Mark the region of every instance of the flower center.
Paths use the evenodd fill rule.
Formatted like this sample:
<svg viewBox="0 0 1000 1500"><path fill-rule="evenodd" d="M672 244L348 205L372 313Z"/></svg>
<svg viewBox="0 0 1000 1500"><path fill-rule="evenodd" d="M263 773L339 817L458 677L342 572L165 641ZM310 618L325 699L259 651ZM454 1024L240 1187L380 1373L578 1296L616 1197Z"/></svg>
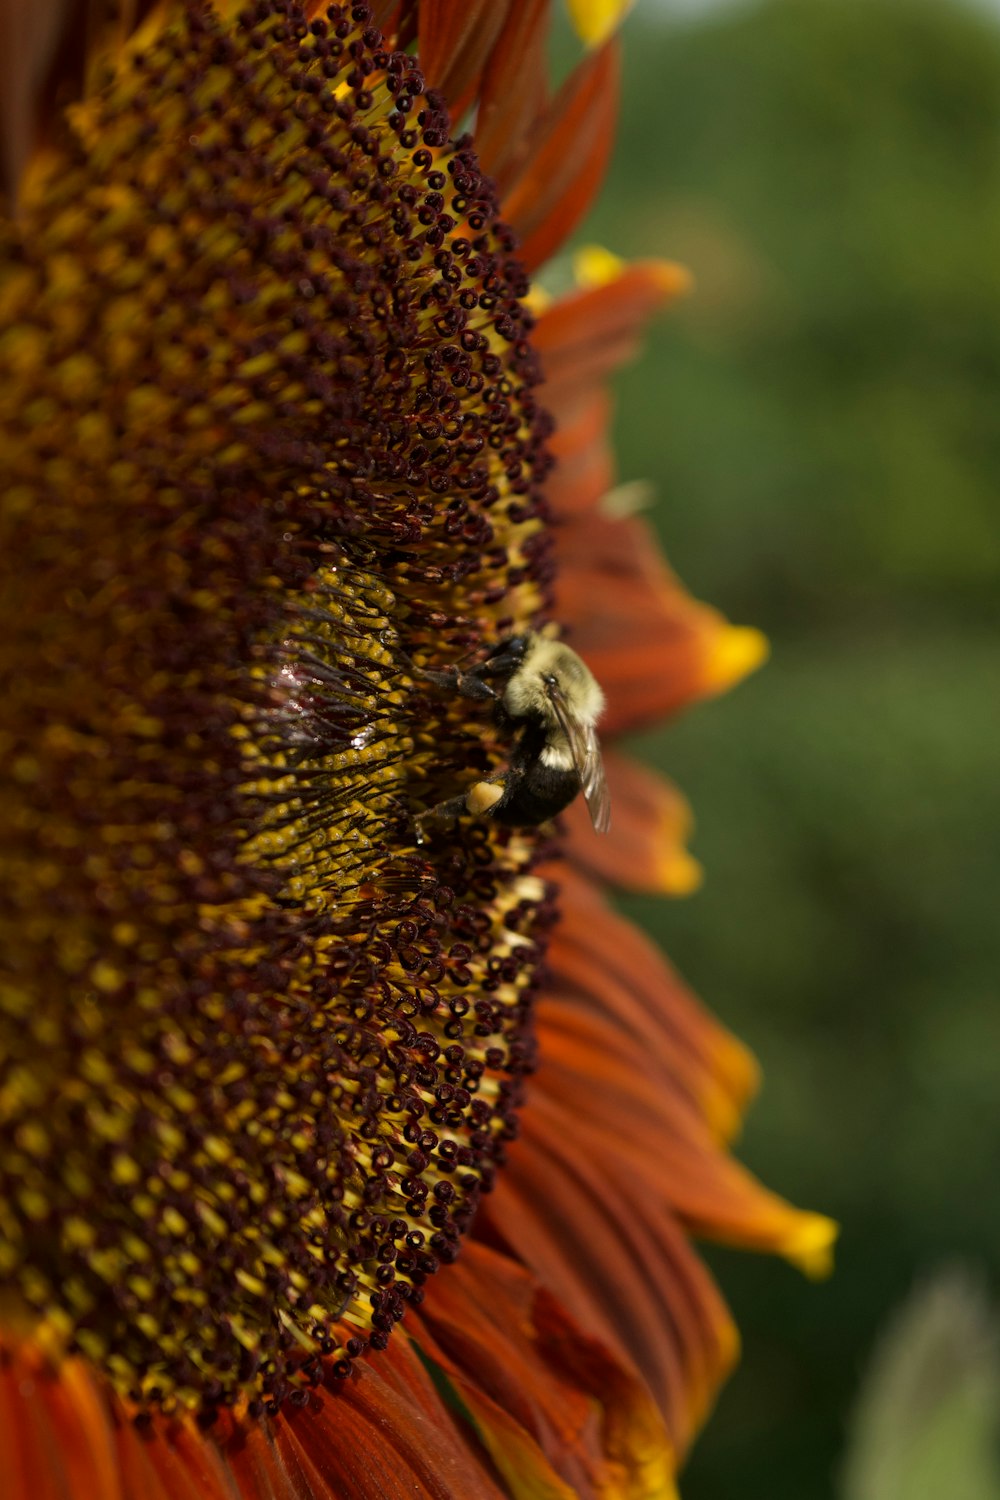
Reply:
<svg viewBox="0 0 1000 1500"><path fill-rule="evenodd" d="M34 1312L40 1337L85 1351L136 1401L209 1407L243 1398L278 1402L334 1354L339 1372L368 1344L377 1348L436 1266L451 1258L513 1130L522 1074L531 1065L530 998L548 909L530 838L477 823L417 848L413 813L460 790L498 760L485 721L415 674L413 662L457 660L544 610L547 555L538 485L547 464L521 272L468 142L451 143L447 118L406 55L388 53L360 5L307 24L297 9L263 0L230 27L198 9L129 50L30 179L19 221L4 232L0 270L0 444L8 466L0 524L2 694L0 853L4 974L0 982L0 1280Z"/></svg>

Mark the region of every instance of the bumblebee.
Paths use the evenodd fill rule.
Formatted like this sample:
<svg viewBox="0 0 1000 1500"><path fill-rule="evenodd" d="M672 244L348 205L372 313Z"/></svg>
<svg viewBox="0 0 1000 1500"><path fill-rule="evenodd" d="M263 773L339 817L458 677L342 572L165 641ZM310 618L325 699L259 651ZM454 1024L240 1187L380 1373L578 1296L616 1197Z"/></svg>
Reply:
<svg viewBox="0 0 1000 1500"><path fill-rule="evenodd" d="M508 826L537 826L558 814L583 791L594 828L605 833L610 825L610 800L595 726L604 706L604 694L584 662L570 647L539 632L525 632L499 641L481 664L470 670L422 671L423 678L472 700L493 701L497 727L514 737L508 767L488 779L476 782L466 793L439 804L417 817L417 842L424 842L424 821L463 814L489 817Z"/></svg>

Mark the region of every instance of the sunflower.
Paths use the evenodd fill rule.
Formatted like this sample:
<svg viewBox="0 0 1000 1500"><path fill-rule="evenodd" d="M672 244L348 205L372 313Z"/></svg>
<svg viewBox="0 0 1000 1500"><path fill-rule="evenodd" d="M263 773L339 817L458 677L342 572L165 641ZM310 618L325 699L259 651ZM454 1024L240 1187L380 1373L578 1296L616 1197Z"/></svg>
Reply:
<svg viewBox="0 0 1000 1500"><path fill-rule="evenodd" d="M696 883L681 797L612 749L607 756L616 822L602 842L572 812L564 836L462 818L419 838L415 817L503 764L505 747L486 717L427 675L478 658L503 636L558 619L607 688L611 737L725 687L762 659L762 639L691 600L668 572L642 522L614 501L607 380L655 308L685 285L678 268L585 255L577 289L545 307L529 279L582 218L605 168L616 107L616 5L575 4L592 49L555 95L545 81L546 0L407 0L325 7L257 3L37 10L8 105L6 159L13 187L0 250L0 423L5 474L0 541L2 975L0 982L0 1458L11 1497L662 1496L736 1349L732 1323L689 1241L694 1232L824 1265L832 1226L766 1193L725 1152L754 1081L753 1063L604 899L606 882L681 893Z"/></svg>

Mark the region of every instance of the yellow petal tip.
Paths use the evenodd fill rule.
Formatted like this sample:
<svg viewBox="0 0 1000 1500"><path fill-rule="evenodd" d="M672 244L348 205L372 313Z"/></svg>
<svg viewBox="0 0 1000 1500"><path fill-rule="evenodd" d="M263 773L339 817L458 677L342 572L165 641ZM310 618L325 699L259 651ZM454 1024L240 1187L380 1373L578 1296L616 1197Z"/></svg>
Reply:
<svg viewBox="0 0 1000 1500"><path fill-rule="evenodd" d="M590 244L579 248L573 255L573 272L576 285L584 291L602 287L620 279L633 267L639 270L666 302L689 292L695 283L690 271L678 262L659 259L649 259L630 263L602 245Z"/></svg>
<svg viewBox="0 0 1000 1500"><path fill-rule="evenodd" d="M578 35L588 48L596 48L611 37L633 4L635 0L566 0L571 21Z"/></svg>
<svg viewBox="0 0 1000 1500"><path fill-rule="evenodd" d="M573 258L573 271L575 282L580 288L588 290L607 285L620 277L626 268L626 262L613 252L602 246L591 244L582 247L575 252Z"/></svg>
<svg viewBox="0 0 1000 1500"><path fill-rule="evenodd" d="M666 895L681 897L692 894L700 888L704 879L704 871L702 865L683 847L675 846L664 851L660 861L660 889Z"/></svg>
<svg viewBox="0 0 1000 1500"><path fill-rule="evenodd" d="M702 1112L715 1138L723 1145L730 1145L741 1129L747 1107L760 1086L760 1068L755 1058L743 1044L726 1032L716 1040L714 1051L716 1072L704 1088L701 1097Z"/></svg>
<svg viewBox="0 0 1000 1500"><path fill-rule="evenodd" d="M820 1280L830 1275L833 1268L833 1248L839 1233L839 1225L833 1220L821 1214L804 1213L797 1216L795 1228L782 1248L784 1257L811 1279Z"/></svg>
<svg viewBox="0 0 1000 1500"><path fill-rule="evenodd" d="M768 657L770 648L767 637L756 628L724 625L706 644L703 672L705 690L711 693L721 693L734 685L762 665Z"/></svg>
<svg viewBox="0 0 1000 1500"><path fill-rule="evenodd" d="M713 1081L712 1085L702 1091L700 1102L705 1120L715 1140L723 1145L728 1145L736 1136L741 1128L743 1117L742 1111L729 1094Z"/></svg>

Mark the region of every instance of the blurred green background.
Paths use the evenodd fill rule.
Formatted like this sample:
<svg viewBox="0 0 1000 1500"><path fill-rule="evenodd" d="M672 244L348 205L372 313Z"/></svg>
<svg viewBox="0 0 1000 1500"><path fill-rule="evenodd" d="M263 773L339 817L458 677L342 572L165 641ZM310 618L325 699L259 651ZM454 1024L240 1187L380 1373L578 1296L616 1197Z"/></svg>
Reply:
<svg viewBox="0 0 1000 1500"><path fill-rule="evenodd" d="M1000 842L1000 8L973 10L950 0L779 0L679 10L642 0L627 26L624 110L610 184L583 235L628 256L661 253L693 268L697 293L653 330L644 360L618 380L621 477L654 482L657 524L670 559L694 593L771 636L773 661L737 692L640 741L639 748L683 787L699 819L693 849L709 871L704 891L686 902L626 900L713 1008L758 1054L766 1076L739 1153L772 1187L843 1222L836 1276L816 1287L782 1265L726 1252L709 1254L745 1336L744 1359L684 1477L685 1500L826 1500L839 1495L854 1402L880 1330L922 1273L956 1257L997 1280L1000 1239L1000 1013L997 1006ZM936 1488L942 1500L995 1495L987 1464L978 1481Z"/></svg>

